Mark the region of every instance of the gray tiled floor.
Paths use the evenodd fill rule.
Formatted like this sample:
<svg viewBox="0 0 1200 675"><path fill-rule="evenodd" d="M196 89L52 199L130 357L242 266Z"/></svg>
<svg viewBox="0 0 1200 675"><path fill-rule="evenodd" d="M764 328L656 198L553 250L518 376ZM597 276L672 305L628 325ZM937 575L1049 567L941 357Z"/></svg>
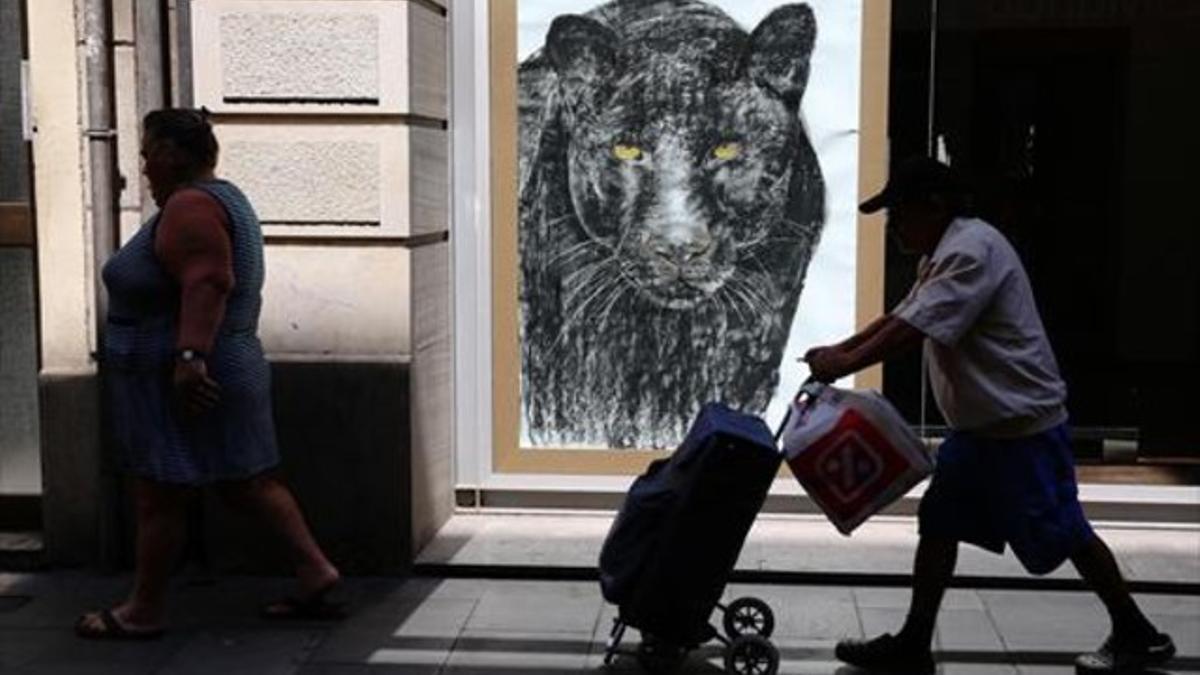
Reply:
<svg viewBox="0 0 1200 675"><path fill-rule="evenodd" d="M353 615L342 623L279 625L254 618L254 607L286 590L284 580L231 578L195 586L181 579L173 597L174 628L163 641L145 644L93 643L74 639L69 628L79 612L118 599L127 578L96 578L74 572L43 575L0 575L0 597L31 596L25 604L10 603L0 615L0 673L245 674L362 675L367 673L485 675L602 672L602 651L616 609L604 603L594 583L415 579L407 582L363 578L346 583L345 593L352 603ZM1087 594L953 589L947 596L936 641L942 673L960 675L1067 675L1075 652L1093 648L1105 637L1107 622L1099 602ZM907 589L735 585L728 587L725 599L749 595L765 598L778 616L774 641L782 653L782 673L793 675L857 675L832 657L836 640L895 629L903 620L908 600ZM1200 596L1139 596L1147 613L1176 639L1183 658L1165 672L1200 672ZM720 650L712 645L690 656L687 673L720 673ZM638 672L634 660L623 656L611 670L615 672ZM639 641L636 630L628 631L624 648L631 651Z"/></svg>

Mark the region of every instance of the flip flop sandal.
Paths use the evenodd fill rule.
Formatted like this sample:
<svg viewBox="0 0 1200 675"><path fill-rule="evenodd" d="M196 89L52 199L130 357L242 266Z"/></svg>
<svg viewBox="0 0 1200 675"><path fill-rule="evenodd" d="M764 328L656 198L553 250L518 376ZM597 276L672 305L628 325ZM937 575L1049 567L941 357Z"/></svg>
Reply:
<svg viewBox="0 0 1200 675"><path fill-rule="evenodd" d="M76 623L74 628L77 636L81 638L95 640L128 641L144 641L160 639L164 633L164 629L130 629L121 624L110 609L100 610L97 614L101 621L101 627L94 627L87 623L87 615L80 618Z"/></svg>

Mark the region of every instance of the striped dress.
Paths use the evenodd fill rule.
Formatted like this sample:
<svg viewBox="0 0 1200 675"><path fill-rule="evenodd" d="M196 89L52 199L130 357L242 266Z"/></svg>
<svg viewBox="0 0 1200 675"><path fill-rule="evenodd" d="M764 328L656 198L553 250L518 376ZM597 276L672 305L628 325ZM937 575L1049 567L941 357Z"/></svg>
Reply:
<svg viewBox="0 0 1200 675"><path fill-rule="evenodd" d="M226 208L230 225L234 287L227 301L225 316L207 360L208 375L222 387L217 407L192 419L177 412L172 399L180 287L155 256L154 241L160 214L151 217L127 244L120 248L103 268L103 279L109 294L103 364L112 430L123 468L136 475L162 483L193 485L249 478L279 464L270 394L270 371L257 335L264 275L263 242L259 220L245 195L231 182L216 180L190 185L211 195Z"/></svg>

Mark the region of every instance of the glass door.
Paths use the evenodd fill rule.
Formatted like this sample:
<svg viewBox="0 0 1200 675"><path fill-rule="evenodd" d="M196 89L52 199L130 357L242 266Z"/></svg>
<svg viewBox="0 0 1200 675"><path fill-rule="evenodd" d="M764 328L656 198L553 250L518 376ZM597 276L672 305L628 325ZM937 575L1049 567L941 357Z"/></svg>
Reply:
<svg viewBox="0 0 1200 675"><path fill-rule="evenodd" d="M29 157L29 126L23 10L21 0L0 0L0 63L0 530L36 529L36 506L41 489L37 384L39 362L36 287L36 242Z"/></svg>

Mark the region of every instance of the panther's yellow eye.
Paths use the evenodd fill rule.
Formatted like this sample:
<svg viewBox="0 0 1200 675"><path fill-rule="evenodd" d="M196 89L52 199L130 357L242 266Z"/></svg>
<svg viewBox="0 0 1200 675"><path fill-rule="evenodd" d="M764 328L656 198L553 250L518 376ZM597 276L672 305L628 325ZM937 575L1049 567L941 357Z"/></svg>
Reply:
<svg viewBox="0 0 1200 675"><path fill-rule="evenodd" d="M742 149L740 144L735 142L726 142L715 147L712 152L713 157L719 160L730 160L739 156Z"/></svg>
<svg viewBox="0 0 1200 675"><path fill-rule="evenodd" d="M613 155L618 159L624 161L636 161L642 159L643 155L642 149L638 146L619 143L613 146Z"/></svg>

